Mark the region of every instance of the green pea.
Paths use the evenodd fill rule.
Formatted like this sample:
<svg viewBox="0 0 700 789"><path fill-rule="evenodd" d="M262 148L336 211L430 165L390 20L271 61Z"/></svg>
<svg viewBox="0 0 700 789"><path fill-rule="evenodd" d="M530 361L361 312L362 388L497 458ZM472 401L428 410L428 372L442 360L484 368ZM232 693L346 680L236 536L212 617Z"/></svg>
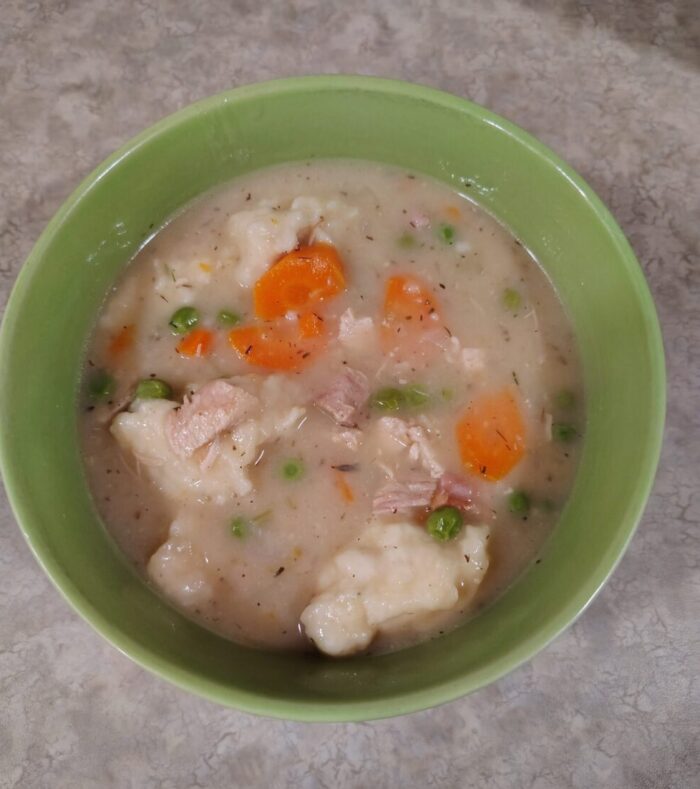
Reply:
<svg viewBox="0 0 700 789"><path fill-rule="evenodd" d="M448 224L440 224L437 229L437 234L440 239L447 245L453 245L455 240L455 229L452 225Z"/></svg>
<svg viewBox="0 0 700 789"><path fill-rule="evenodd" d="M218 312L216 320L219 325L230 327L230 326L234 326L241 322L242 318L241 315L233 311L223 309Z"/></svg>
<svg viewBox="0 0 700 789"><path fill-rule="evenodd" d="M572 443L578 436L578 432L575 427L567 423L557 422L552 425L552 434L555 440L564 443Z"/></svg>
<svg viewBox="0 0 700 789"><path fill-rule="evenodd" d="M199 323L199 314L197 310L190 306L184 306L175 311L171 317L169 324L174 334L182 335L187 333Z"/></svg>
<svg viewBox="0 0 700 789"><path fill-rule="evenodd" d="M388 411L399 411L406 403L405 393L401 389L394 387L386 387L377 391L373 396L371 401L371 405L379 410Z"/></svg>
<svg viewBox="0 0 700 789"><path fill-rule="evenodd" d="M570 409L575 403L576 399L574 394L569 390L562 390L557 394L555 398L555 402L558 407L562 409Z"/></svg>
<svg viewBox="0 0 700 789"><path fill-rule="evenodd" d="M142 379L137 385L135 393L136 398L145 399L166 399L170 397L172 393L172 389L167 383L160 379L154 378Z"/></svg>
<svg viewBox="0 0 700 789"><path fill-rule="evenodd" d="M503 292L502 297L503 305L509 310L515 312L522 306L522 298L520 294L517 290L510 288L506 288Z"/></svg>
<svg viewBox="0 0 700 789"><path fill-rule="evenodd" d="M233 518L230 525L230 530L232 535L240 539L245 537L247 535L250 523L242 516L238 516Z"/></svg>
<svg viewBox="0 0 700 789"><path fill-rule="evenodd" d="M104 370L97 370L90 377L87 388L88 394L91 400L95 401L106 400L113 394L116 388L116 381L111 375Z"/></svg>
<svg viewBox="0 0 700 789"><path fill-rule="evenodd" d="M437 540L442 542L450 540L456 537L463 525L463 516L458 508L451 506L442 506L432 511L429 515L426 522L426 527L429 534Z"/></svg>
<svg viewBox="0 0 700 789"><path fill-rule="evenodd" d="M430 397L423 387L414 384L406 387L404 390L404 397L407 405L413 407L418 407L425 404L430 398Z"/></svg>
<svg viewBox="0 0 700 789"><path fill-rule="evenodd" d="M408 232L406 232L399 237L397 242L399 246L404 249L409 249L417 247L417 242L414 235Z"/></svg>
<svg viewBox="0 0 700 789"><path fill-rule="evenodd" d="M289 481L295 481L301 479L304 475L305 470L303 462L299 459L289 459L282 464L282 476Z"/></svg>
<svg viewBox="0 0 700 789"><path fill-rule="evenodd" d="M525 516L527 515L530 509L531 502L529 497L524 491L513 491L508 497L508 503L510 512L516 515Z"/></svg>

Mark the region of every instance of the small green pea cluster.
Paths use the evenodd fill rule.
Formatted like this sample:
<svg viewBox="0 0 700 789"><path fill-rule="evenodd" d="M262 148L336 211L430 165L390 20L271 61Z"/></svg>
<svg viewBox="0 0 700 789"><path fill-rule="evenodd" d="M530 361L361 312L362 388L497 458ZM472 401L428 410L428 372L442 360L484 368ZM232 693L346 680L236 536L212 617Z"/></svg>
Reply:
<svg viewBox="0 0 700 789"><path fill-rule="evenodd" d="M173 334L180 335L186 334L198 325L200 321L200 313L195 307L189 306L183 306L176 310L171 317L169 321L169 325ZM216 320L218 324L225 327L229 327L237 325L242 319L241 315L229 309L222 309L217 313Z"/></svg>

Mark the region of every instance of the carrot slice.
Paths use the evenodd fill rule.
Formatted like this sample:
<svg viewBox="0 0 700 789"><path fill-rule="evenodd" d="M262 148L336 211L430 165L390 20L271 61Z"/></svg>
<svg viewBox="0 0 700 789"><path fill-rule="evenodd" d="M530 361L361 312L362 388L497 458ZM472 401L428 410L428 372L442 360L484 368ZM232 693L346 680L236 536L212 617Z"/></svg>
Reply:
<svg viewBox="0 0 700 789"><path fill-rule="evenodd" d="M438 301L427 282L418 276L410 274L391 277L387 282L384 301L384 317L382 323L382 334L386 347L407 337L414 338L416 334L441 325L441 315Z"/></svg>
<svg viewBox="0 0 700 789"><path fill-rule="evenodd" d="M109 354L116 357L121 355L132 347L134 340L134 330L135 328L133 324L129 324L124 326L117 334L113 336L109 344L108 349Z"/></svg>
<svg viewBox="0 0 700 789"><path fill-rule="evenodd" d="M456 436L462 462L466 469L491 481L496 481L507 475L523 456L525 449L525 428L520 408L512 392L508 388L497 393L484 395L472 401L456 426Z"/></svg>
<svg viewBox="0 0 700 789"><path fill-rule="evenodd" d="M190 357L202 357L206 356L211 352L214 336L212 332L205 329L196 328L183 337L176 347L177 352L183 356Z"/></svg>
<svg viewBox="0 0 700 789"><path fill-rule="evenodd" d="M343 500L347 503L352 503L355 497L352 489L345 478L343 472L337 471L336 469L335 476L335 482Z"/></svg>
<svg viewBox="0 0 700 789"><path fill-rule="evenodd" d="M384 304L385 321L413 321L418 324L427 322L429 326L439 320L440 316L438 303L427 282L415 275L398 275L390 278L387 282Z"/></svg>
<svg viewBox="0 0 700 789"><path fill-rule="evenodd" d="M445 212L448 216L454 220L458 220L461 215L460 209L456 206L450 205L445 208Z"/></svg>
<svg viewBox="0 0 700 789"><path fill-rule="evenodd" d="M316 314L311 312L309 313L305 313L299 317L299 329L301 337L305 338L318 337L323 335L323 320Z"/></svg>
<svg viewBox="0 0 700 789"><path fill-rule="evenodd" d="M270 319L284 316L289 311L301 312L310 310L314 305L331 298L345 289L345 279L342 261L335 247L324 243L317 243L312 245L302 247L283 256L257 281L254 287L254 308L257 316L264 319Z"/></svg>
<svg viewBox="0 0 700 789"><path fill-rule="evenodd" d="M310 361L319 344L310 339L303 340L298 329L278 324L259 326L244 326L231 330L228 335L229 343L242 359L247 363L274 370L291 371L299 369Z"/></svg>

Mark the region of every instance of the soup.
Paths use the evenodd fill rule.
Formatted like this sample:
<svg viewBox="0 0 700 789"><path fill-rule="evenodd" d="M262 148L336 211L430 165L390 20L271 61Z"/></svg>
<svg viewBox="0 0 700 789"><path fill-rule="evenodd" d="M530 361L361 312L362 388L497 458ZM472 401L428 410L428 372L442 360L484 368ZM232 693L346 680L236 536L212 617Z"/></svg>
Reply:
<svg viewBox="0 0 700 789"><path fill-rule="evenodd" d="M321 161L279 166L242 177L192 203L145 245L112 290L98 318L87 350L80 420L85 465L96 505L118 545L164 597L199 623L235 641L268 649L316 649L330 655L394 650L452 629L499 595L536 558L571 489L584 420L582 378L572 328L551 284L521 243L469 199L423 176L368 162Z"/></svg>

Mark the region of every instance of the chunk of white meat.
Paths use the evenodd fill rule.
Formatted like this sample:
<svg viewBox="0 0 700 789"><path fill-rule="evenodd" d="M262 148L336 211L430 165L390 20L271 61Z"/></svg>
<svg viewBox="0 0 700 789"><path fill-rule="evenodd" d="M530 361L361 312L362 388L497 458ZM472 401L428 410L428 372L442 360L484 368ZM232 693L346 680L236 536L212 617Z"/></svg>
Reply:
<svg viewBox="0 0 700 789"><path fill-rule="evenodd" d="M423 529L411 523L388 524L374 520L357 540L338 553L324 568L318 578L317 592L300 616L307 635L321 651L334 656L347 655L365 649L379 632L388 632L409 622L413 624L436 612L448 610L472 597L487 571L489 562L486 545L489 529L485 526L467 526L458 538L447 543L438 543Z"/></svg>
<svg viewBox="0 0 700 789"><path fill-rule="evenodd" d="M436 492L437 484L434 479L417 479L405 481L389 480L374 495L372 509L374 514L395 514L399 512L406 512L416 508L426 508L430 507Z"/></svg>
<svg viewBox="0 0 700 789"><path fill-rule="evenodd" d="M116 416L110 429L121 447L132 455L146 470L155 484L173 501L180 503L206 502L225 503L235 497L249 494L253 489L249 474L249 468L259 456L264 444L295 429L305 414L305 408L290 404L291 393L296 391L293 386L286 393L280 383L280 376L269 376L257 389L257 405L254 412L236 425L217 434L208 446L201 446L189 455L176 454L167 435L178 403L166 400L136 400L129 410Z"/></svg>
<svg viewBox="0 0 700 789"><path fill-rule="evenodd" d="M333 225L351 219L357 212L337 201L324 202L312 197L299 197L294 199L287 210L279 209L266 202L255 208L233 214L226 227L238 257L237 280L243 287L250 287L279 256L296 248L305 238L310 239L313 233L315 240L332 242Z"/></svg>
<svg viewBox="0 0 700 789"><path fill-rule="evenodd" d="M194 526L182 515L171 524L167 539L154 553L149 560L147 568L148 575L167 597L186 609L193 609L212 600L214 589L212 581L209 575L206 559L195 546L190 536Z"/></svg>
<svg viewBox="0 0 700 789"><path fill-rule="evenodd" d="M447 504L460 507L460 508L474 510L476 505L476 501L478 496L477 491L476 484L457 474L450 472L446 472L438 479L436 494L430 506L437 507Z"/></svg>
<svg viewBox="0 0 700 789"><path fill-rule="evenodd" d="M320 409L332 417L337 424L344 427L356 427L359 414L366 403L369 395L369 383L366 375L359 371L348 367L332 379L328 387L316 397L314 404Z"/></svg>
<svg viewBox="0 0 700 789"><path fill-rule="evenodd" d="M375 438L379 454L390 458L405 454L409 460L419 464L434 478L439 478L444 472L444 468L438 457L430 436L430 429L421 425L409 423L397 417L382 417L377 421L375 429Z"/></svg>
<svg viewBox="0 0 700 789"><path fill-rule="evenodd" d="M365 356L377 347L378 339L376 327L373 319L367 316L361 317L355 317L352 308L348 308L341 315L339 320L338 341L344 350L359 356Z"/></svg>
<svg viewBox="0 0 700 789"><path fill-rule="evenodd" d="M196 391L190 398L185 397L182 406L169 413L166 418L166 433L171 446L176 454L182 457L188 457L201 447L210 442L220 433L233 427L252 411L258 405L258 399L241 388L222 380L216 380L207 383Z"/></svg>
<svg viewBox="0 0 700 789"><path fill-rule="evenodd" d="M177 404L166 400L136 400L130 410L116 415L110 429L120 446L131 454L145 469L158 488L173 501L187 503L193 501L224 503L234 495L240 496L248 494L253 488L245 468L255 459L259 438L255 423L247 422L235 429L227 438L218 440L214 459L205 451L201 459L194 455L184 457L175 454L167 436L167 423Z"/></svg>

